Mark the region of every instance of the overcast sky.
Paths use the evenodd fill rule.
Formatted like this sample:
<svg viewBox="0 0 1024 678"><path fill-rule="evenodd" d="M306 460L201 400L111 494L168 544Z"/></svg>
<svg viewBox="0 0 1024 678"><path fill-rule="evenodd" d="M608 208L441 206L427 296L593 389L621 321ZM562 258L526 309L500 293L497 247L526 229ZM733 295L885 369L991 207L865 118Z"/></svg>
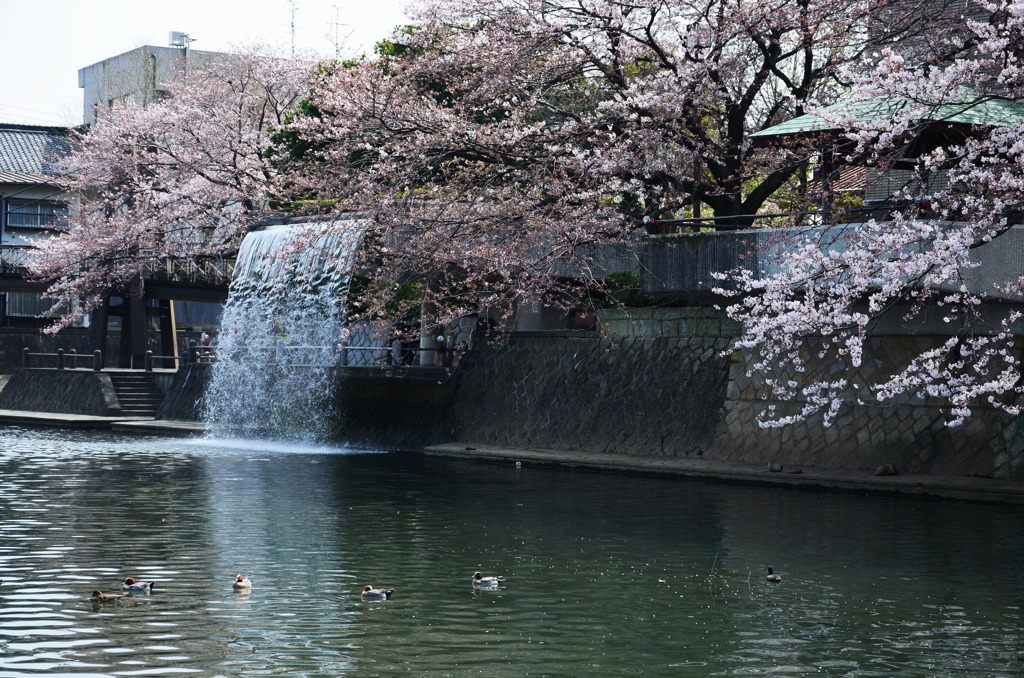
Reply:
<svg viewBox="0 0 1024 678"><path fill-rule="evenodd" d="M77 73L79 69L146 44L167 46L169 31L182 31L193 37L192 49L229 52L233 47L260 42L275 46L287 54L291 50L293 34L296 51L313 51L332 57L336 52L335 37L344 44L341 53L344 57L370 51L374 42L388 35L393 27L404 22L405 0L153 0L0 0L0 122L39 125L74 125L82 123L82 90L78 89Z"/></svg>

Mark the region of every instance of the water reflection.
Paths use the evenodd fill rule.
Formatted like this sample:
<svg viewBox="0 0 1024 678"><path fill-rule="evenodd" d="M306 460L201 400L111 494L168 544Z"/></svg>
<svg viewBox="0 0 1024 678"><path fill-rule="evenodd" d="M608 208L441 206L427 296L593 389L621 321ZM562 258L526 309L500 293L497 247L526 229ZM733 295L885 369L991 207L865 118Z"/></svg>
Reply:
<svg viewBox="0 0 1024 678"><path fill-rule="evenodd" d="M717 485L680 480L441 460L334 448L307 449L0 428L0 675L159 675L183 672L214 676L538 675L673 676L751 675L933 676L953 671L989 677L1024 673L1021 622L1022 511L1018 508ZM126 576L158 582L153 592L95 606L87 600L92 589L116 592ZM497 591L474 590L469 579L475 570L508 578ZM398 589L387 602L363 602L358 593L365 584ZM252 592L236 594L230 585L238 572L252 577ZM767 565L784 574L776 587L763 580Z"/></svg>

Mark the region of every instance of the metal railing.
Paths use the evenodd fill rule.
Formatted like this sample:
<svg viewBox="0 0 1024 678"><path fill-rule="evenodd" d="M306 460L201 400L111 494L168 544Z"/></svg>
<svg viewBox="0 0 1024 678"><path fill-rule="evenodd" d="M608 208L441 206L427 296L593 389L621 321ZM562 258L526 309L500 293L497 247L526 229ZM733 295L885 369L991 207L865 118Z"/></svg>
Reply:
<svg viewBox="0 0 1024 678"><path fill-rule="evenodd" d="M242 356L254 363L265 363L276 362L294 367L319 368L342 367L450 367L456 365L463 351L445 348L429 348L405 346L362 346L342 345L337 347L323 346L288 345L279 344L258 349L242 348ZM80 354L74 349L58 349L54 352L34 352L27 347L22 350L21 364L23 368L89 369L100 372L103 365L103 355L101 350ZM189 346L185 356L159 355L150 350L145 352L142 370L152 372L159 362L174 362L176 367L162 369L174 369L184 364L212 364L219 359L217 347L197 344ZM297 352L311 353L326 357L323 361L291 361L288 356ZM437 357L426 365L420 365L422 354L432 354Z"/></svg>
<svg viewBox="0 0 1024 678"><path fill-rule="evenodd" d="M659 235L696 232L706 228L716 231L735 231L767 226L797 226L801 227L864 222L870 219L885 220L895 211L915 211L917 218L926 219L938 218L928 203L910 199L890 200L870 200L859 206L834 206L827 209L813 209L809 210L722 216L658 219L646 217L641 221L648 235Z"/></svg>
<svg viewBox="0 0 1024 678"><path fill-rule="evenodd" d="M25 247L13 246L0 246L0 272L7 274L15 273L20 274L24 273L29 261L29 249Z"/></svg>
<svg viewBox="0 0 1024 678"><path fill-rule="evenodd" d="M55 358L57 370L70 369L79 369L79 363L82 362L82 369L91 369L95 371L101 371L103 362L102 357L102 351L96 350L91 354L78 354L76 350L64 351L64 349L57 349L56 353L33 352L27 347L22 350L22 367L27 368L31 367L32 358ZM37 368L43 366L37 364Z"/></svg>
<svg viewBox="0 0 1024 678"><path fill-rule="evenodd" d="M462 352L444 348L427 348L403 346L381 346L341 345L337 347L322 345L288 345L279 343L272 346L255 348L249 347L237 347L232 350L232 358L258 363L269 363L274 362L295 367L319 368L342 367L412 367L453 366ZM221 359L221 354L217 346L194 345L189 347L186 364L211 364ZM421 354L432 354L438 357L428 365L420 365ZM321 358L312 360L292 357L296 354ZM151 356L155 360L162 356Z"/></svg>
<svg viewBox="0 0 1024 678"><path fill-rule="evenodd" d="M154 361L171 361L175 363L175 368L163 368L166 369L176 369L182 359L181 356L171 355L154 355L152 350L147 350L144 355L144 371L151 372L154 368Z"/></svg>
<svg viewBox="0 0 1024 678"><path fill-rule="evenodd" d="M234 258L211 257L194 260L181 260L167 261L158 267L154 267L148 270L145 277L151 279L198 285L229 286L235 263Z"/></svg>

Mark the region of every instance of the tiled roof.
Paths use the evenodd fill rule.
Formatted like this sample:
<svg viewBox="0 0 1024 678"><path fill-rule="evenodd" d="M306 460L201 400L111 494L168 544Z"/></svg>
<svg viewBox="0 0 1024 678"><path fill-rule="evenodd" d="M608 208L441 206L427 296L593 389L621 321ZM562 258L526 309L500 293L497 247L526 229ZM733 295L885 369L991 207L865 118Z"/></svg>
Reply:
<svg viewBox="0 0 1024 678"><path fill-rule="evenodd" d="M0 171L0 184L36 184L50 182L52 178L45 175L32 173L21 173Z"/></svg>
<svg viewBox="0 0 1024 678"><path fill-rule="evenodd" d="M71 152L69 128L0 124L0 173L20 175L52 175L55 161Z"/></svg>
<svg viewBox="0 0 1024 678"><path fill-rule="evenodd" d="M1024 119L1024 105L1008 100L995 97L983 97L964 88L964 104L951 103L921 110L920 120L964 125L1007 126L1018 124ZM874 119L894 118L910 103L894 99L882 101L873 100L837 104L826 109L832 116L851 119L855 122L864 122ZM811 113L751 134L751 138L776 137L835 129L840 127Z"/></svg>

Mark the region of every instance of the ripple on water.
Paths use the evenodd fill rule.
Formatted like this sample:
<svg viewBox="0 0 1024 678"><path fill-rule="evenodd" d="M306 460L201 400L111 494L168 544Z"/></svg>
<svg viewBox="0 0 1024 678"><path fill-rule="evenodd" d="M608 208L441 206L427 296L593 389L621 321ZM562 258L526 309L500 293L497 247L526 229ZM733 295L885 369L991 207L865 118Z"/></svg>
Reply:
<svg viewBox="0 0 1024 678"><path fill-rule="evenodd" d="M1021 510L717 486L663 479L529 469L337 450L275 449L242 443L163 441L105 435L2 432L0 468L0 665L6 675L86 676L187 674L245 676L489 675L617 676L648 675L762 675L935 676L952 667L966 675L1020 676L1024 594L1017 572L1024 557ZM126 575L159 582L154 592L99 606L87 601L94 588L115 593ZM468 579L474 570L507 576L506 586L495 591L473 591ZM399 589L390 601L365 604L357 594L365 583ZM253 577L252 593L236 595L229 584L238 572ZM770 587L759 576L769 564L783 573L784 584ZM893 529L911 519L915 530Z"/></svg>

